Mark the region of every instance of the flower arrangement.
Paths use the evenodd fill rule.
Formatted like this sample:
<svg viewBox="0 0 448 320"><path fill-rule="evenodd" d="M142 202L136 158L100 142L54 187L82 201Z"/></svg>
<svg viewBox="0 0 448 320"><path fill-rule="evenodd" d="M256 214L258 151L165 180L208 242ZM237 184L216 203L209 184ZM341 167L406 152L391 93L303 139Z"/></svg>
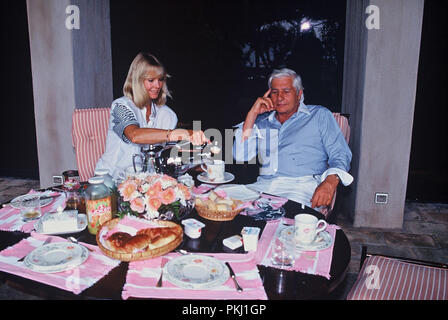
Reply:
<svg viewBox="0 0 448 320"><path fill-rule="evenodd" d="M191 193L186 186L170 176L163 174L154 174L142 173L134 176L129 177L118 186L118 191L123 201L120 206L119 216L129 215L140 216L149 219L155 219L170 211L175 215L177 219L180 219L180 208L187 207L192 197Z"/></svg>

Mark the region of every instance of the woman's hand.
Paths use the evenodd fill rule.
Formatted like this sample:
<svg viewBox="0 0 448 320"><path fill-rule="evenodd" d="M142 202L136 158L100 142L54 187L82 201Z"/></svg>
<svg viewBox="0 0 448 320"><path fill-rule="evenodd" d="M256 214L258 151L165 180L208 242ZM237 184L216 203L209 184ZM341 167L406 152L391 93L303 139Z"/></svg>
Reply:
<svg viewBox="0 0 448 320"><path fill-rule="evenodd" d="M169 137L168 140L171 141L188 141L192 143L194 145L201 145L206 143L210 143L210 140L207 138L202 130L195 131L191 130L181 129L175 129L169 133Z"/></svg>
<svg viewBox="0 0 448 320"><path fill-rule="evenodd" d="M202 130L196 131L192 131L191 129L190 133L190 137L189 141L194 145L200 145L208 143L210 143L210 140L207 138Z"/></svg>

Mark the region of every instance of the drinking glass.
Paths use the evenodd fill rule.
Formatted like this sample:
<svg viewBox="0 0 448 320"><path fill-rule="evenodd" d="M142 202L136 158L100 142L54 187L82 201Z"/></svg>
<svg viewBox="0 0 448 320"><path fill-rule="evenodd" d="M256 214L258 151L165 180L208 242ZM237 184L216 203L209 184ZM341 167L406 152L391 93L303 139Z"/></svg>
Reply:
<svg viewBox="0 0 448 320"><path fill-rule="evenodd" d="M38 195L33 195L32 197L28 198L22 202L21 208L21 212L22 220L25 221L29 221L40 218L41 216L40 195L36 194Z"/></svg>
<svg viewBox="0 0 448 320"><path fill-rule="evenodd" d="M272 243L271 261L274 266L280 266L281 268L285 268L292 267L295 262L295 243L291 239L287 239L280 237L276 237L273 244Z"/></svg>

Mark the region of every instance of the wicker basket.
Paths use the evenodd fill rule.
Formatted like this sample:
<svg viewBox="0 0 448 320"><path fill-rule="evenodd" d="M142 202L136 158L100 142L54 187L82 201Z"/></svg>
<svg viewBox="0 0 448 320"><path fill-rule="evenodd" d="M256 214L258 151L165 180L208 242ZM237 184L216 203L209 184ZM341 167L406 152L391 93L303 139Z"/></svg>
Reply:
<svg viewBox="0 0 448 320"><path fill-rule="evenodd" d="M243 209L239 209L227 211L210 210L207 206L200 205L196 204L195 206L196 212L197 210L198 215L206 219L216 221L229 221L234 219Z"/></svg>
<svg viewBox="0 0 448 320"><path fill-rule="evenodd" d="M175 232L177 233L177 237L171 242L163 246L153 250L145 250L140 252L134 253L122 253L116 252L105 247L100 240L101 236L106 232L113 229L119 223L120 219L116 218L109 221L102 225L98 231L96 237L96 241L98 245L105 255L117 260L126 261L130 261L143 260L161 256L172 251L179 246L182 241L183 237L183 231L181 226L171 221L159 221L157 222L160 226L175 227Z"/></svg>

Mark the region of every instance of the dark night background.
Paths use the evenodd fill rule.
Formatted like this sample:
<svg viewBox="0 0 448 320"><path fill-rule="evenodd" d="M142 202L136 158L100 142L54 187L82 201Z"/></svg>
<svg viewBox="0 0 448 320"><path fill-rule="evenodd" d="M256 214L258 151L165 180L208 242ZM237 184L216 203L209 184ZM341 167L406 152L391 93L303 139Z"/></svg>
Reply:
<svg viewBox="0 0 448 320"><path fill-rule="evenodd" d="M114 98L121 96L123 83L132 60L139 51L150 51L163 62L171 76L168 85L174 96L167 104L175 110L181 123L188 127L193 120L202 120L203 129L211 128L226 129L241 121L256 98L267 90L267 77L274 68L288 67L294 69L302 76L305 89L305 104L322 104L333 111L341 111L344 52L345 0L321 1L212 1L208 0L184 1L134 1L110 0L113 80ZM410 165L407 195L408 200L448 202L448 193L444 182L448 180L447 107L445 96L447 77L446 69L447 43L446 1L426 0L424 14ZM25 0L1 2L2 82L3 112L1 130L0 176L39 178L34 118L30 54ZM316 26L308 32L297 31L303 19L308 19Z"/></svg>

